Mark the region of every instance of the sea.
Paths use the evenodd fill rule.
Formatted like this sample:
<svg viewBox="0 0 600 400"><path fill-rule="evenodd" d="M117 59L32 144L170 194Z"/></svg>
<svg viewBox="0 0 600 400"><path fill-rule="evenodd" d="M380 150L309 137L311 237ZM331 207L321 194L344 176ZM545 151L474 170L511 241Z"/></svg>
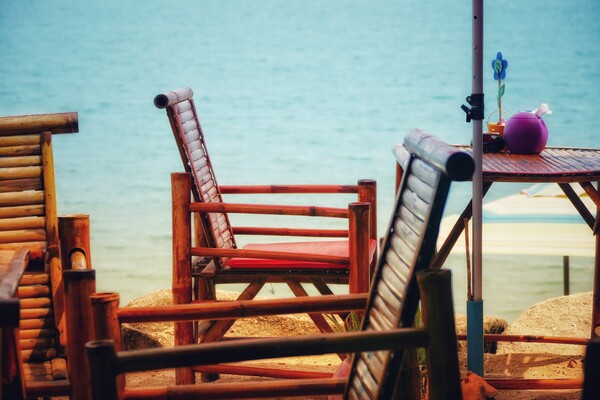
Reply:
<svg viewBox="0 0 600 400"><path fill-rule="evenodd" d="M54 148L59 214L90 214L93 268L97 271L97 291L117 291L123 305L144 294L171 286L171 238L170 173L184 170L164 111L154 108L153 99L157 94L185 86L193 88L194 98L220 184L315 183L353 183L362 178L378 180L378 235L384 234L393 201L395 165L391 150L411 128L421 128L451 143L470 143L473 131L460 107L471 92L471 2L451 0L302 0L203 0L199 1L117 0L0 0L0 115L79 112L79 133L54 136ZM600 2L595 0L551 1L504 0L484 3L484 90L486 94L486 117L496 110L497 84L490 64L500 50L508 63L502 107L510 113L532 109L547 101L553 113L544 117L549 128L549 146L598 147L600 93ZM512 320L531 305L562 294L562 257L515 255L483 255L483 291L485 314ZM571 258L571 292L591 291L593 278L593 249L588 257ZM453 270L455 309L464 313L466 297L466 262L463 254L452 254L445 266ZM454 184L445 213L459 213L471 196L471 183ZM528 185L496 184L487 196L488 201L519 192ZM348 201L319 196L307 199L314 204L345 206ZM260 295L286 296L285 287L269 284ZM265 197L264 202L298 204L306 199ZM263 218L257 223L268 224L272 220ZM247 216L233 221L245 224Z"/></svg>

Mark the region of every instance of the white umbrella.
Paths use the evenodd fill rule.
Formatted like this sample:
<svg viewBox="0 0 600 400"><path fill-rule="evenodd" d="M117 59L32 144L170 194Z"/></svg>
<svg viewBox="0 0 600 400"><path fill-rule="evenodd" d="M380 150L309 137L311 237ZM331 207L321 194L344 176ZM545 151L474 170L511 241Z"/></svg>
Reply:
<svg viewBox="0 0 600 400"><path fill-rule="evenodd" d="M483 235L482 246L483 254L572 256L594 257L595 242L588 226L559 187L555 184L539 184L513 195L489 202L483 205ZM440 230L440 245L458 218L458 215L451 215L444 218ZM578 186L574 188L579 197L593 214L595 206L587 194ZM455 253L465 254L465 242L463 233L452 250Z"/></svg>

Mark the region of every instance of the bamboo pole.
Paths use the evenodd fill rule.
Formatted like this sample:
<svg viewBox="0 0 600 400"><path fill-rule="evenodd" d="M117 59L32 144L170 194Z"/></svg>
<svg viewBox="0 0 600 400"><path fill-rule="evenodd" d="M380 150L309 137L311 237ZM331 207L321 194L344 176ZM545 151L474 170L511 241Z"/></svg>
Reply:
<svg viewBox="0 0 600 400"><path fill-rule="evenodd" d="M196 202L191 204L190 211L195 212L224 213L266 214L273 215L288 215L322 217L339 218L348 218L348 209L332 207L306 206L281 205L229 203L200 203Z"/></svg>
<svg viewBox="0 0 600 400"><path fill-rule="evenodd" d="M191 219L190 215L191 177L188 173L175 173L171 175L172 195L173 265L173 276L172 280L173 304L190 304L192 299L191 256L190 252L191 244ZM174 324L174 345L179 346L194 343L193 322L179 322ZM193 384L195 380L194 373L190 367L176 369L176 385Z"/></svg>
<svg viewBox="0 0 600 400"><path fill-rule="evenodd" d="M327 263L345 265L350 263L349 257L328 255L286 252L276 251L256 250L234 249L203 247L195 247L187 250L194 256L228 257L271 259L275 259L295 261L303 261Z"/></svg>
<svg viewBox="0 0 600 400"><path fill-rule="evenodd" d="M493 334L484 334L484 340L489 342L492 341L520 342L543 343L563 344L582 345L587 345L590 339L586 338L561 337L549 336L521 335ZM460 334L456 336L458 340L466 340L467 336L464 334Z"/></svg>
<svg viewBox="0 0 600 400"><path fill-rule="evenodd" d="M60 261L59 246L58 218L57 213L56 198L55 177L52 146L52 135L50 131L43 131L40 137L44 187L43 196L44 200L46 223L46 230L47 252L46 256L47 264L46 270L50 275L55 323L59 332L60 342L60 346L66 346L68 336L65 325L64 305L63 266Z"/></svg>
<svg viewBox="0 0 600 400"><path fill-rule="evenodd" d="M89 371L89 375L91 386L91 399L96 400L119 400L119 396L117 386L117 357L113 342L110 340L102 340L98 341L92 341L85 344L85 349L90 367Z"/></svg>
<svg viewBox="0 0 600 400"><path fill-rule="evenodd" d="M259 227L233 227L232 230L235 235L265 235L288 236L322 237L348 237L348 231L340 229L312 229L290 228Z"/></svg>
<svg viewBox="0 0 600 400"><path fill-rule="evenodd" d="M0 209L0 218L22 217L33 216L42 216L44 211L43 209L43 205L39 204L40 205L29 205L13 207L4 207Z"/></svg>
<svg viewBox="0 0 600 400"><path fill-rule="evenodd" d="M219 185L219 188L222 194L316 194L357 193L359 189L357 185L311 185L305 184L303 185Z"/></svg>
<svg viewBox="0 0 600 400"><path fill-rule="evenodd" d="M417 274L417 279L420 288L424 322L430 337L428 352L429 395L431 400L460 399L461 395L460 377L457 346L451 283L451 274L449 270L429 270Z"/></svg>
<svg viewBox="0 0 600 400"><path fill-rule="evenodd" d="M207 320L222 320L244 318L259 316L299 313L330 312L362 310L366 307L367 294L352 294L350 295L331 295L314 297L283 299L249 300L243 300L232 302L219 302L195 304L181 304L169 306L153 307L130 307L118 309L118 320L123 323ZM98 294L91 297L98 296L103 294Z"/></svg>
<svg viewBox="0 0 600 400"><path fill-rule="evenodd" d="M358 202L365 202L369 204L369 238L377 243L377 205L376 184L376 180L359 180L358 185L359 190L358 195ZM374 272L377 260L377 251L375 251L370 263L370 275L372 276Z"/></svg>
<svg viewBox="0 0 600 400"><path fill-rule="evenodd" d="M90 297L92 312L93 325L94 329L93 340L100 340L109 339L113 341L116 351L121 351L122 347L121 332L120 322L118 317L119 297L119 293L92 293ZM116 378L117 382L117 390L120 397L125 387L125 377L121 375Z"/></svg>
<svg viewBox="0 0 600 400"><path fill-rule="evenodd" d="M27 206L43 204L44 200L44 193L41 191L25 191L27 192L9 193L0 193L0 207Z"/></svg>
<svg viewBox="0 0 600 400"><path fill-rule="evenodd" d="M350 219L349 217L349 257L350 261L349 270L349 293L365 293L369 291L370 279L370 265L369 254L370 250L369 213L369 203L351 203L349 206Z"/></svg>
<svg viewBox="0 0 600 400"><path fill-rule="evenodd" d="M67 327L67 352L69 359L68 365L69 379L71 383L71 397L77 399L86 399L91 397L90 388L88 382L88 376L89 366L86 359L84 348L85 343L91 340L93 325L90 295L95 292L95 270L68 270L63 272L64 280Z"/></svg>
<svg viewBox="0 0 600 400"><path fill-rule="evenodd" d="M252 339L206 343L197 345L181 346L170 348L158 348L127 351L119 354L119 373L137 372L152 369L179 368L186 365L211 365L222 362L233 362L293 356L316 355L361 351L374 351L386 349L403 349L427 345L428 335L423 329L411 328L396 328L385 331L366 331L297 337L280 337L263 340Z"/></svg>
<svg viewBox="0 0 600 400"><path fill-rule="evenodd" d="M60 216L58 219L58 223L60 235L61 255L62 264L65 269L92 269L90 247L90 222L89 215L79 214Z"/></svg>
<svg viewBox="0 0 600 400"><path fill-rule="evenodd" d="M130 400L185 399L201 399L212 400L231 399L284 398L292 397L297 398L312 398L316 395L321 397L329 395L343 394L346 379L342 378L328 379L290 380L266 382L222 383L207 385L189 385L173 387L143 388L126 390L125 399Z"/></svg>
<svg viewBox="0 0 600 400"><path fill-rule="evenodd" d="M583 386L583 378L544 379L512 379L509 378L505 379L486 379L486 382L498 390L548 390L581 389Z"/></svg>
<svg viewBox="0 0 600 400"><path fill-rule="evenodd" d="M78 132L78 114L75 112L67 113L45 114L0 117L0 134L1 136L44 131L50 131L53 133L73 133Z"/></svg>

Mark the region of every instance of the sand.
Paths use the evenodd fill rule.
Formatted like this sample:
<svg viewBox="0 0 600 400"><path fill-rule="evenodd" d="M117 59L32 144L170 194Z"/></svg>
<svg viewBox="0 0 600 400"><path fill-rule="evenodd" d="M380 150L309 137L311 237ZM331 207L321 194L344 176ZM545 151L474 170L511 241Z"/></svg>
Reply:
<svg viewBox="0 0 600 400"><path fill-rule="evenodd" d="M513 377L532 378L573 378L583 376L583 358L584 350L582 346L544 344L513 344L499 343L497 353L485 355L486 377L493 378ZM507 327L506 333L583 337L589 337L591 308L591 292L552 299L533 306ZM316 329L306 314L286 316L264 317L239 320L235 323L229 335L234 336L280 336L317 333ZM172 324L166 324L138 324L125 327L124 337L133 348L139 345L173 346ZM254 364L271 368L286 368L333 373L340 363L338 355L303 357L261 361ZM553 399L562 400L581 399L581 390L529 391L500 391L496 398L498 400ZM132 387L169 385L174 383L174 371L154 371L145 373L129 374L127 378L127 386ZM134 300L129 306L156 305L170 303L170 291L164 290ZM225 383L240 382L269 378L258 378L223 375L218 382ZM466 354L462 345L459 356L463 376L466 371ZM460 320L465 318L458 316L457 328L460 332ZM142 336L152 340L141 341ZM234 296L225 292L224 297ZM327 397L314 397L314 399L324 399Z"/></svg>

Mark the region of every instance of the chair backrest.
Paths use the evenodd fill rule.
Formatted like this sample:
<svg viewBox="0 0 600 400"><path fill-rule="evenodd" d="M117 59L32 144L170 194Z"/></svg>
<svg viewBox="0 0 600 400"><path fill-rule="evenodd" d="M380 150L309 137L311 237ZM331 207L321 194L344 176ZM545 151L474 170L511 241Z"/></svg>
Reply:
<svg viewBox="0 0 600 400"><path fill-rule="evenodd" d="M177 90L157 95L153 101L157 108L165 108L170 122L171 126L186 172L191 173L193 183L192 190L196 201L210 203L223 202L222 197L206 146L204 137L193 99L193 91L189 88L182 88ZM228 216L222 213L209 213L204 216L202 224L205 235L205 239L211 247L226 248L236 248L236 243Z"/></svg>
<svg viewBox="0 0 600 400"><path fill-rule="evenodd" d="M416 272L429 268L434 252L440 224L451 180L469 180L474 170L474 162L470 155L443 142L435 137L413 129L406 137L403 145L397 146L394 151L398 160L402 159L405 171L398 191L393 213L385 237L373 280L362 328L369 331L382 331L397 327L408 327L413 324L418 306L419 294L416 284ZM362 353L355 358L348 385L346 396L351 399L377 398L392 398L398 382L404 351L381 351L377 352Z"/></svg>
<svg viewBox="0 0 600 400"><path fill-rule="evenodd" d="M58 338L46 336L49 330L60 331L61 344L65 345L64 300L60 254L52 146L52 135L59 133L73 133L78 131L78 113L53 114L0 117L0 250L28 249L30 256L27 272L20 280L18 292L20 299L20 332L23 339L20 345L22 361L52 358L56 353L53 348L59 347ZM47 332L42 335L38 332Z"/></svg>

